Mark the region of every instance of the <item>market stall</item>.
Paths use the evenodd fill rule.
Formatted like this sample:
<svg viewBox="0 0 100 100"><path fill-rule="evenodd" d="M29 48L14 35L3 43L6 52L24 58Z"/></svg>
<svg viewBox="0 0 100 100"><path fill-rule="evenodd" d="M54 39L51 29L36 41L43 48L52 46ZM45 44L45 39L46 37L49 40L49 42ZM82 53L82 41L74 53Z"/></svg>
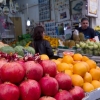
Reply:
<svg viewBox="0 0 100 100"><path fill-rule="evenodd" d="M91 19L94 18L96 19L98 16L97 9L98 11L98 4L99 0L28 0L30 1L22 0L4 0L1 4L0 23L0 40L1 38L0 47L0 100L100 100L100 40L99 42L100 36L100 25L93 25ZM54 56L50 58L47 54L42 54L36 53L34 46L32 48L33 38L33 31L36 26L40 26L44 27L45 31L45 36L44 34L43 39L49 41L50 44L54 53ZM92 26L96 33L96 37L91 39L86 39L83 33L76 30L80 25L80 21L83 16L89 19L90 26ZM17 24L21 22L21 26ZM10 18L13 16L15 18ZM21 34L21 30L23 30Z"/></svg>

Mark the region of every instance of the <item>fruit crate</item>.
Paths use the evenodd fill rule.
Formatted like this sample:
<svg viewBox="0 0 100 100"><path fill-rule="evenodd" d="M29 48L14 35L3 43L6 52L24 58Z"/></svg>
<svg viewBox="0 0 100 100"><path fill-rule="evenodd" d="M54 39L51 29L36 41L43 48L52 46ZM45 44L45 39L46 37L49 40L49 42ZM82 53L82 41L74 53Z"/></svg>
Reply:
<svg viewBox="0 0 100 100"><path fill-rule="evenodd" d="M97 89L89 93L86 93L85 99L84 97L82 100L100 100L100 88Z"/></svg>

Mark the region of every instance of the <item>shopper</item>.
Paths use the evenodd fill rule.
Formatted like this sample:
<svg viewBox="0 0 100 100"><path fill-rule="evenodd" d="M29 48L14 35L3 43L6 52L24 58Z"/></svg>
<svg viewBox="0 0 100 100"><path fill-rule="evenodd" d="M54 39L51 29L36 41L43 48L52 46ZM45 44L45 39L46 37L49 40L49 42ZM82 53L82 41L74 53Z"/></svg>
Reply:
<svg viewBox="0 0 100 100"><path fill-rule="evenodd" d="M81 21L81 27L80 27L76 30L78 30L80 34L81 31L84 35L86 39L91 39L95 37L95 31L91 28L89 26L89 20L86 18L82 18Z"/></svg>
<svg viewBox="0 0 100 100"><path fill-rule="evenodd" d="M53 53L50 43L46 40L43 39L44 34L45 36L44 29L42 26L39 26L35 27L33 34L33 41L31 45L32 45L32 48L33 46L36 52L37 53L41 54L45 54L49 56L49 57L53 57L54 54Z"/></svg>

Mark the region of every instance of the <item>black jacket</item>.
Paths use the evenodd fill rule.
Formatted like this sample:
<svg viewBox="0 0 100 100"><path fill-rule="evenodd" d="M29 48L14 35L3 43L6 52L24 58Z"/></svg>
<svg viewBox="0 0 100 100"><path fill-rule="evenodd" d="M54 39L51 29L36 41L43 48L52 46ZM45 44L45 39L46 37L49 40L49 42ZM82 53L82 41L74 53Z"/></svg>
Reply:
<svg viewBox="0 0 100 100"><path fill-rule="evenodd" d="M41 54L45 54L49 56L49 57L53 57L54 54L53 53L50 43L46 40L37 40L39 41L35 41L31 44L32 48L33 46L37 54L38 52L41 56Z"/></svg>

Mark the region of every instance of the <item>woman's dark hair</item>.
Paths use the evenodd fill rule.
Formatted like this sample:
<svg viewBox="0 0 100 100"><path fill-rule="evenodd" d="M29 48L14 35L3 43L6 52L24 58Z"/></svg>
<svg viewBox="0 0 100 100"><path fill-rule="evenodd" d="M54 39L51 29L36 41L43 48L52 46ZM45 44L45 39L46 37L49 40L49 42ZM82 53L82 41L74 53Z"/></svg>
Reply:
<svg viewBox="0 0 100 100"><path fill-rule="evenodd" d="M89 21L88 18L83 18L82 17L81 22L85 21Z"/></svg>
<svg viewBox="0 0 100 100"><path fill-rule="evenodd" d="M42 26L38 26L36 27L35 27L33 35L33 39L36 40L43 40L43 36L44 28Z"/></svg>

